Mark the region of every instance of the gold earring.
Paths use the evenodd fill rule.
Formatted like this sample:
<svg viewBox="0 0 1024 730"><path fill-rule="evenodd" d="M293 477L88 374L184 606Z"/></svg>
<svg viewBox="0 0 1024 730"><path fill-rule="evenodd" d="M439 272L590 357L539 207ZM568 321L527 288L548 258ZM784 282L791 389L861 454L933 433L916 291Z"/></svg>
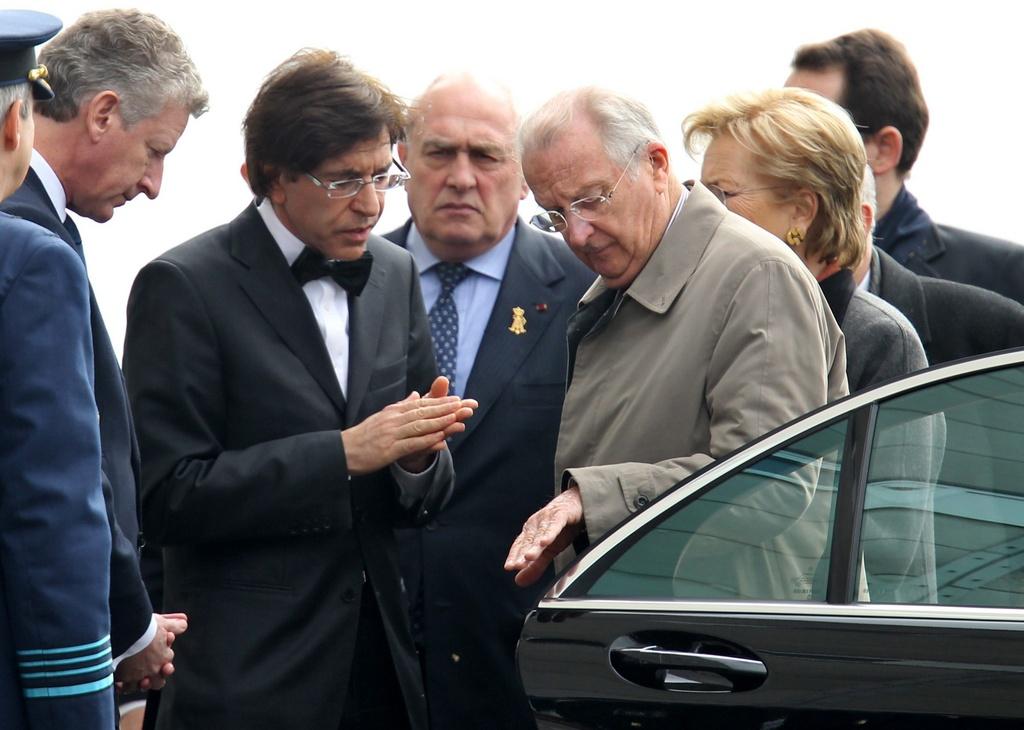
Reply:
<svg viewBox="0 0 1024 730"><path fill-rule="evenodd" d="M786 234L786 239L789 245L794 248L801 244L804 240L804 234L793 226Z"/></svg>

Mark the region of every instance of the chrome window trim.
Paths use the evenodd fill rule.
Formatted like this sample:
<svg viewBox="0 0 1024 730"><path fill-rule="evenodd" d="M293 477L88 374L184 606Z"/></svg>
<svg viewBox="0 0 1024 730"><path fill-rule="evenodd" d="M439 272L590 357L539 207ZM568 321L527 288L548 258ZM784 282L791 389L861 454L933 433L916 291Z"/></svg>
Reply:
<svg viewBox="0 0 1024 730"><path fill-rule="evenodd" d="M1024 347L994 355L988 355L930 368L845 398L792 422L755 446L743 449L715 463L703 474L670 495L653 503L642 512L623 522L563 573L550 588L541 603L542 607L549 599L557 599L587 570L625 539L678 504L682 500L746 462L753 460L792 439L832 420L848 415L869 404L950 379L1024 363Z"/></svg>
<svg viewBox="0 0 1024 730"><path fill-rule="evenodd" d="M705 614L732 614L737 616L766 615L837 619L848 618L860 620L869 619L963 620L977 621L1024 623L1024 609L975 607L922 604L831 604L819 602L783 602L747 601L619 599L557 599L543 598L537 609L565 611L600 611L638 613Z"/></svg>

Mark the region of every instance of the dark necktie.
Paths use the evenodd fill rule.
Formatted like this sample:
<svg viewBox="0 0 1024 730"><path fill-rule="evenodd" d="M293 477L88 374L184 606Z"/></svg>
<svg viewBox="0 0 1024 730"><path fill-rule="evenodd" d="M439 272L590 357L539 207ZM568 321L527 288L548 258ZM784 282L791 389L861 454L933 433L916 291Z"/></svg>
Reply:
<svg viewBox="0 0 1024 730"><path fill-rule="evenodd" d="M455 394L459 319L453 296L454 288L470 274L470 270L462 263L441 262L433 267L441 283L441 293L429 312L429 318L434 349L440 374L449 379L449 394Z"/></svg>
<svg viewBox="0 0 1024 730"><path fill-rule="evenodd" d="M599 332L610 320L617 310L617 304L621 302L622 289L607 289L588 303L584 305L571 315L567 323L568 362L567 379L567 388L571 383L574 370L576 356L580 343L587 335Z"/></svg>
<svg viewBox="0 0 1024 730"><path fill-rule="evenodd" d="M70 215L66 215L63 226L73 241L73 249L80 258L84 261L84 253L82 245L82 240L77 226Z"/></svg>
<svg viewBox="0 0 1024 730"><path fill-rule="evenodd" d="M354 296L359 296L366 284L371 272L373 257L368 250L359 258L351 261L343 260L328 260L318 251L307 245L291 266L291 270L300 286L310 281L329 276L348 293Z"/></svg>

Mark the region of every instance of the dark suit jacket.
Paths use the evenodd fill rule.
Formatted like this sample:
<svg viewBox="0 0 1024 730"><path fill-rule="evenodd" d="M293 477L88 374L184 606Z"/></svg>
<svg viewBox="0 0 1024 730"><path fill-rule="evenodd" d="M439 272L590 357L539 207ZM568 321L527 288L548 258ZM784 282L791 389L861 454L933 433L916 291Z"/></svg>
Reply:
<svg viewBox="0 0 1024 730"><path fill-rule="evenodd" d="M92 351L88 310L88 286L83 264L59 238L32 224L0 213L0 725L6 730L109 730L114 722L109 640L108 589L110 534L101 494L100 441L92 379ZM65 670L77 663L80 671L72 675Z"/></svg>
<svg viewBox="0 0 1024 730"><path fill-rule="evenodd" d="M1016 347L1024 346L1024 305L987 290L961 283L917 275L902 266L886 253L875 246L871 264L870 292L894 305L911 321L919 336L931 365Z"/></svg>
<svg viewBox="0 0 1024 730"><path fill-rule="evenodd" d="M449 440L456 470L456 491L449 506L423 529L400 531L403 571L410 596L424 599L416 614L423 651L429 710L432 728L531 728L535 725L515 670L514 651L525 615L536 603L547 581L526 589L517 588L502 564L525 519L551 499L553 460L565 385L566 353L565 323L595 275L579 262L561 239L547 236L519 221L507 269L465 389L465 396L479 400L479 408L464 432ZM526 334L518 336L509 331L513 306L525 309ZM386 236L404 246L409 229L408 224Z"/></svg>
<svg viewBox="0 0 1024 730"><path fill-rule="evenodd" d="M91 287L89 292L95 376L95 397L100 416L100 430L102 449L103 489L111 531L112 545L110 593L111 641L114 656L120 655L146 632L153 612L140 573L137 544L139 540L138 495L139 453L121 371ZM37 175L31 169L24 184L0 205L0 209L34 222L62 238L84 260L82 249L62 223Z"/></svg>
<svg viewBox="0 0 1024 730"><path fill-rule="evenodd" d="M917 274L976 286L1024 303L1024 247L1011 242L948 226L936 225L905 186L900 188L887 213L879 220L874 233L876 247L889 254L898 263Z"/></svg>
<svg viewBox="0 0 1024 730"><path fill-rule="evenodd" d="M375 260L367 287L350 306L350 364L347 401L343 396L309 303L254 206L233 220L165 253L142 269L130 296L124 364L144 457L142 501L147 534L164 548L165 603L189 613L190 630L175 643L176 675L163 693L157 727L238 730L338 727L351 671L359 671L359 657L353 656L361 592L372 585L386 627L395 668L415 730L426 725L422 685L404 610L393 527L410 513L427 520L448 496L451 483L450 456L444 451L425 499L404 501L387 469L365 477L349 477L339 432L416 390L426 393L436 371L414 263L408 253L374 236L368 243Z"/></svg>
<svg viewBox="0 0 1024 730"><path fill-rule="evenodd" d="M1008 241L944 225L933 225L928 234L906 262L906 267L915 273L976 286L1024 303L1024 246Z"/></svg>

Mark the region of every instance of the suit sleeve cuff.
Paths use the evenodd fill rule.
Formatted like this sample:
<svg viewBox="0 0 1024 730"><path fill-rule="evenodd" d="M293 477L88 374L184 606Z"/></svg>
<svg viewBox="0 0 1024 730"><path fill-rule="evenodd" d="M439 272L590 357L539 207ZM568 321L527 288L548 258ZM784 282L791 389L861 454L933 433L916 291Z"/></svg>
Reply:
<svg viewBox="0 0 1024 730"><path fill-rule="evenodd" d="M404 469L396 461L390 464L391 474L399 488L400 493L416 499L422 499L433 481L438 462L436 453L429 466L420 473L413 473Z"/></svg>

